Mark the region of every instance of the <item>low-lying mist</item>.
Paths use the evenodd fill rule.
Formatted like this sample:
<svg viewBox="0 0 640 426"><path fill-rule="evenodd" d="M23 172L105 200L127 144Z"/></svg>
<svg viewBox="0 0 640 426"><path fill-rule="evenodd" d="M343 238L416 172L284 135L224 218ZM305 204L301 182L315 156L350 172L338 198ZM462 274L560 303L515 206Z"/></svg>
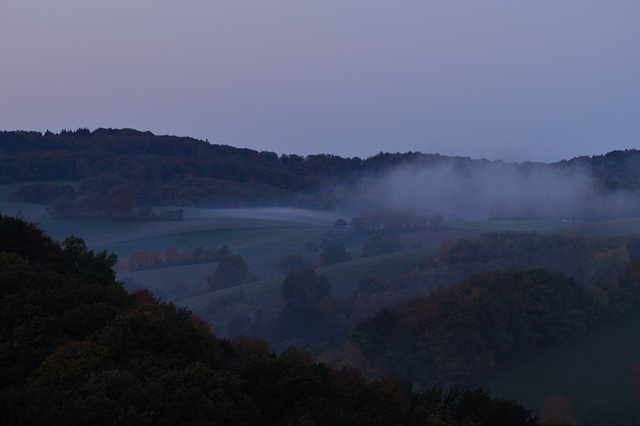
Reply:
<svg viewBox="0 0 640 426"><path fill-rule="evenodd" d="M638 195L623 191L613 191L592 177L589 171L574 165L558 164L524 163L520 164L484 161L451 161L432 164L413 164L396 167L380 177L362 179L360 190L365 197L388 209L429 211L441 213L448 220L456 218L468 220L509 219L598 220L636 216L640 205Z"/></svg>

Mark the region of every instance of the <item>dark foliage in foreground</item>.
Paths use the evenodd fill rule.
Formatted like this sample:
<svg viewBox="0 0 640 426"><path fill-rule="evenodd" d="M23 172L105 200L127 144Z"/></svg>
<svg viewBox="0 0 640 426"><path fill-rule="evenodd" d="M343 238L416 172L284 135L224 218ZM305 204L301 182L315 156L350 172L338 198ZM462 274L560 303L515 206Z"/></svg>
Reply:
<svg viewBox="0 0 640 426"><path fill-rule="evenodd" d="M5 424L29 425L40 424L213 424L424 424L533 425L536 421L529 412L515 402L492 397L484 390L442 392L434 389L423 393L412 392L407 383L391 375L376 382L366 383L357 371L349 368L332 369L325 365L313 363L309 355L292 347L276 358L264 343L241 337L231 342L217 339L205 324L188 311L154 299L148 292L127 293L114 278L112 268L115 258L104 253L93 254L78 238L69 238L61 245L53 242L34 226L16 219L0 216L0 406Z"/></svg>

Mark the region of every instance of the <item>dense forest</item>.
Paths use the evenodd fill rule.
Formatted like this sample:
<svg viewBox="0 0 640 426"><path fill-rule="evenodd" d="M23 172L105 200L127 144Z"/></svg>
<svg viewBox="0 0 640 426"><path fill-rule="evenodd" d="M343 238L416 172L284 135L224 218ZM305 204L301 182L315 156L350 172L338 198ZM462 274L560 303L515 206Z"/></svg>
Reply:
<svg viewBox="0 0 640 426"><path fill-rule="evenodd" d="M640 306L640 259L628 264L621 275L597 282L595 286L585 287L565 275L541 269L524 271L490 272L476 275L456 286L438 289L425 298L415 299L399 307L382 309L372 316L358 323L350 333L349 340L355 344L374 367L393 370L403 376L427 386L471 386L498 363L515 354L520 354L560 340L572 334L600 324L611 322L637 311Z"/></svg>
<svg viewBox="0 0 640 426"><path fill-rule="evenodd" d="M351 298L356 311L363 313L370 313L379 308L408 300L416 296L422 296L440 287L447 287L460 283L475 274L492 271L525 270L541 267L570 276L583 285L590 286L601 280L622 273L627 262L640 256L640 239L634 236L612 237L602 239L582 237L557 233L515 232L498 232L482 234L473 238L445 242L436 255L426 257L420 262L410 267L398 279L379 279L374 277L361 282Z"/></svg>
<svg viewBox="0 0 640 426"><path fill-rule="evenodd" d="M446 167L461 175L477 171L484 175L512 172L525 177L541 171L585 170L594 179L593 190L606 194L622 191L635 192L640 188L640 152L633 150L612 152L603 156L581 157L553 164L531 163L520 164L418 153L382 153L366 159L348 158L324 154L301 156L293 154L278 155L273 152L260 152L220 145L185 137L159 136L130 129L78 129L57 134L50 132L5 131L0 133L0 183L37 182L59 180L79 181L78 189L68 186L28 187L16 192L13 199L54 205L60 214L74 216L108 215L114 217L133 216L135 206L201 206L282 205L331 209L341 206L355 207L361 211L379 201L359 191L343 191L335 188L352 189L368 184L366 178L382 175L400 166L431 167ZM489 214L494 218L518 217L524 214L547 214L536 211L536 205L524 206L529 210L523 211L496 203Z"/></svg>
<svg viewBox="0 0 640 426"><path fill-rule="evenodd" d="M70 237L62 243L55 243L36 226L18 219L0 216L0 299L2 320L0 324L0 403L4 423L20 425L47 424L238 424L399 424L432 425L448 424L509 425L534 425L538 420L514 401L494 397L481 388L466 391L432 389L419 393L405 381L391 374L377 381L366 382L357 370L346 367L335 369L313 362L309 354L291 347L276 357L263 341L240 337L230 341L216 338L205 323L189 311L156 299L147 291L126 292L113 273L114 255L89 250L81 239ZM294 291L286 297L299 298Z"/></svg>

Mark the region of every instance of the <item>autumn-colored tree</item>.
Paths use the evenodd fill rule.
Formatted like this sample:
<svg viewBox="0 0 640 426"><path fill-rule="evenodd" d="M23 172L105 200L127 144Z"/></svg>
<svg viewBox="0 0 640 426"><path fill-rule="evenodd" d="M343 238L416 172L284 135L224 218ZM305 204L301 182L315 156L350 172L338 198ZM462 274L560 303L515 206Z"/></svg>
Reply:
<svg viewBox="0 0 640 426"><path fill-rule="evenodd" d="M347 251L343 243L338 243L334 244L329 244L322 252L319 257L317 261L318 266L323 266L341 262L352 260L353 256Z"/></svg>
<svg viewBox="0 0 640 426"><path fill-rule="evenodd" d="M149 269L156 267L157 258L154 254L146 252L138 252L133 254L128 263L128 267L131 271Z"/></svg>
<svg viewBox="0 0 640 426"><path fill-rule="evenodd" d="M394 235L384 238L379 234L375 234L370 237L365 239L362 244L363 252L363 256L367 257L372 256L376 256L395 252L401 249L402 245L398 236Z"/></svg>
<svg viewBox="0 0 640 426"><path fill-rule="evenodd" d="M301 268L291 269L287 274L281 286L281 296L290 304L301 306L314 306L325 296L330 294L330 284L324 275L318 276L314 269L310 268Z"/></svg>
<svg viewBox="0 0 640 426"><path fill-rule="evenodd" d="M299 253L293 253L282 257L278 259L278 266L281 271L285 273L292 269L295 269L299 267L304 267L305 263L303 256Z"/></svg>
<svg viewBox="0 0 640 426"><path fill-rule="evenodd" d="M246 282L250 279L249 268L241 255L229 255L220 260L213 274L205 277L197 284L193 292L194 295L204 294L210 292L221 289L240 285Z"/></svg>
<svg viewBox="0 0 640 426"><path fill-rule="evenodd" d="M594 308L585 289L570 278L539 269L522 272L496 272L477 275L456 286L436 291L427 297L393 309L382 309L372 316L358 323L350 332L349 340L357 345L368 359L380 365L386 365L408 379L426 386L462 386L474 382L484 372L490 371L496 363L509 354L527 351L546 343L556 341L586 327L586 314Z"/></svg>

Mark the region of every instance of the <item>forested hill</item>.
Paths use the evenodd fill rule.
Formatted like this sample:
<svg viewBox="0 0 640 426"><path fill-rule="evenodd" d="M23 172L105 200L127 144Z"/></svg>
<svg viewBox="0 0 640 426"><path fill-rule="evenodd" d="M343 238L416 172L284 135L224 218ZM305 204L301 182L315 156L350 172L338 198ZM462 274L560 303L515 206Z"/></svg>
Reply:
<svg viewBox="0 0 640 426"><path fill-rule="evenodd" d="M209 206L283 202L290 204L303 195L314 194L328 183L344 180L364 171L375 171L413 158L416 154L381 154L366 160L321 154L304 157L292 154L279 156L275 153L217 145L187 137L161 136L129 129L98 129L92 132L86 129L63 131L59 134L19 131L0 133L0 183L29 182L47 180L81 180L78 195L109 194L127 191L138 205L196 205Z"/></svg>
<svg viewBox="0 0 640 426"><path fill-rule="evenodd" d="M18 131L0 132L0 183L64 180L80 181L77 196L127 194L138 205L175 205L218 206L260 204L282 204L321 208L334 208L339 198L327 189L337 184L348 186L364 176L382 175L398 165L417 164L422 166L445 165L461 172L490 167L513 170L523 174L546 168L558 169L579 167L590 172L600 184L600 190L637 189L640 184L640 152L633 150L612 152L604 156L582 157L553 164L527 163L520 164L416 153L379 154L369 158L343 158L329 154L310 155L305 157L293 154L287 155L217 145L187 137L159 136L130 129L80 129L61 133Z"/></svg>
<svg viewBox="0 0 640 426"><path fill-rule="evenodd" d="M156 300L146 291L126 292L111 268L116 256L90 251L81 239L70 237L59 245L30 223L0 215L0 381L0 408L4 425L86 425L109 424L162 425L322 425L426 424L533 425L537 422L526 409L515 402L490 396L485 390L445 392L436 388L423 393L414 392L408 383L391 375L376 382L366 382L357 370L348 367L337 369L315 363L309 354L290 347L278 356L271 353L266 343L239 337L231 342L217 339L206 324L186 310Z"/></svg>

